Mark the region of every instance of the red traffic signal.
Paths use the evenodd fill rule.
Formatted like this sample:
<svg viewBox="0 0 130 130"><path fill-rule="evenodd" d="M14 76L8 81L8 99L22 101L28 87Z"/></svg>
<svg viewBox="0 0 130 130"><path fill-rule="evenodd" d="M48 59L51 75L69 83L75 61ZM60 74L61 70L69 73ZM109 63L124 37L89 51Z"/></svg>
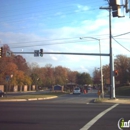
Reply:
<svg viewBox="0 0 130 130"><path fill-rule="evenodd" d="M115 70L114 73L115 76L118 76L118 70Z"/></svg>

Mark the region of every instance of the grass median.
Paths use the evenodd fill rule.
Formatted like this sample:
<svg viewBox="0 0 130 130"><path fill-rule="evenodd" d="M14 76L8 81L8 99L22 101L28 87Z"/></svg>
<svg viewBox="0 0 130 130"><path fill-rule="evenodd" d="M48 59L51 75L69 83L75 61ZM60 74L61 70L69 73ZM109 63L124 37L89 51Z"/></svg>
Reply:
<svg viewBox="0 0 130 130"><path fill-rule="evenodd" d="M37 94L32 94L22 95L14 96L13 95L11 96L6 95L8 96L5 95L2 99L1 97L0 100L13 99L27 99L40 98L46 98L51 97L64 95L66 93L60 92L49 92L51 93Z"/></svg>
<svg viewBox="0 0 130 130"><path fill-rule="evenodd" d="M108 100L108 98L98 98L94 100L94 103L101 103Z"/></svg>
<svg viewBox="0 0 130 130"><path fill-rule="evenodd" d="M130 86L125 86L117 88L116 89L116 95L123 96L130 96Z"/></svg>

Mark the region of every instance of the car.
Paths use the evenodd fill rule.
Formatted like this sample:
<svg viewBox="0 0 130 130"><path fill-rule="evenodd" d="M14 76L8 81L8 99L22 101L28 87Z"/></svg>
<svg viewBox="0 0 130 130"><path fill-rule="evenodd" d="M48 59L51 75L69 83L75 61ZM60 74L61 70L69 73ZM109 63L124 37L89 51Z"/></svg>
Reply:
<svg viewBox="0 0 130 130"><path fill-rule="evenodd" d="M3 93L1 89L0 91L0 97L4 97L4 91Z"/></svg>
<svg viewBox="0 0 130 130"><path fill-rule="evenodd" d="M93 88L89 87L88 86L87 90L91 90Z"/></svg>
<svg viewBox="0 0 130 130"><path fill-rule="evenodd" d="M81 92L80 88L79 87L76 87L75 89L74 87L73 94L80 94Z"/></svg>

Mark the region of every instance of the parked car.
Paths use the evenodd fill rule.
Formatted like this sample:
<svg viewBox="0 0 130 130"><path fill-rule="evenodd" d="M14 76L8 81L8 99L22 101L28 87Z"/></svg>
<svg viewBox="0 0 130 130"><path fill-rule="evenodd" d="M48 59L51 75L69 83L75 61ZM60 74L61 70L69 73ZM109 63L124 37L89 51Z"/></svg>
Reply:
<svg viewBox="0 0 130 130"><path fill-rule="evenodd" d="M0 97L4 97L4 91L3 93L1 89L0 91Z"/></svg>
<svg viewBox="0 0 130 130"><path fill-rule="evenodd" d="M75 89L74 87L73 94L80 94L81 92L80 88L79 87L76 87Z"/></svg>

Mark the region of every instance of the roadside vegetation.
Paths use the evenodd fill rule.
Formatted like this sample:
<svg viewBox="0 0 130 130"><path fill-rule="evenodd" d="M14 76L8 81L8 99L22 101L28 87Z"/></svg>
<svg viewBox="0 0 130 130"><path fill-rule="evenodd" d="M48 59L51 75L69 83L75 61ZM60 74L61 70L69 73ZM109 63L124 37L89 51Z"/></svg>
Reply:
<svg viewBox="0 0 130 130"><path fill-rule="evenodd" d="M123 96L130 96L130 86L122 86L124 87L120 87L116 88L116 95Z"/></svg>
<svg viewBox="0 0 130 130"><path fill-rule="evenodd" d="M123 97L128 96L130 96L130 86L124 86L120 87L117 87L115 90L116 97L117 96L125 96ZM101 103L109 99L110 98L100 98L102 97L95 99L94 102L97 103ZM110 93L110 91L109 93L106 89L105 93L109 95Z"/></svg>
<svg viewBox="0 0 130 130"><path fill-rule="evenodd" d="M6 95L2 98L0 98L0 100L11 99L25 99L38 98L46 98L50 97L59 96L66 94L67 93L61 92L49 92L51 93L37 94L29 94L25 95L13 96L6 96Z"/></svg>
<svg viewBox="0 0 130 130"><path fill-rule="evenodd" d="M116 87L115 92L116 95L119 96L130 96L130 86L123 86L121 87ZM111 93L107 90L104 92L109 95Z"/></svg>
<svg viewBox="0 0 130 130"><path fill-rule="evenodd" d="M20 55L16 55L12 53L11 57L6 57L6 51L11 51L8 45L6 43L4 46L3 44L4 52L3 56L4 57L0 58L0 85L8 86L9 87L5 87L7 91L13 91L11 87L16 85L20 88L25 85L29 86L29 88L33 85L35 85L37 90L37 86L41 88L39 89L50 88L54 85L64 85L64 86L68 83L75 83L83 86L84 85L92 85L101 86L101 72L100 68L95 68L92 76L88 73L87 72L83 72L73 71L68 68L61 66L56 66L54 67L50 64L48 64L43 67L39 67L37 63L35 62L30 64ZM119 73L115 77L116 85L126 85L130 83L130 57L128 57L124 55L117 55L114 61L115 69ZM102 65L103 76L103 80L104 86L108 86L110 83L110 69L109 65L104 65L103 67ZM126 95L130 94L129 93L129 88L125 93L126 88L122 89L120 87L120 90L117 90L117 94L121 95L122 93ZM10 76L10 78L11 79L7 80L9 77L6 76Z"/></svg>

